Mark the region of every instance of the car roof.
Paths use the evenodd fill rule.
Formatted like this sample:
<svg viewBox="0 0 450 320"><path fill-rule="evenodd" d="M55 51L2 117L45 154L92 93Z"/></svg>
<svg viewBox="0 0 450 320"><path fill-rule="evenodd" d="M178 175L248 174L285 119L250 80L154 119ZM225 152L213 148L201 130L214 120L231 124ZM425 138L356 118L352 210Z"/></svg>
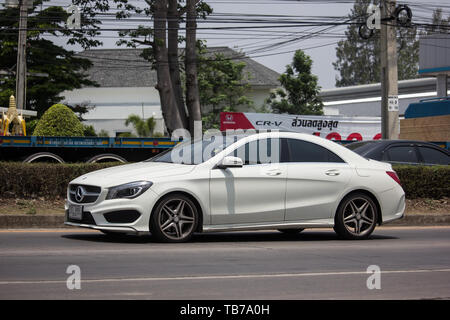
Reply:
<svg viewBox="0 0 450 320"><path fill-rule="evenodd" d="M368 142L376 144L380 146L387 146L393 144L411 144L424 145L438 148L439 149L448 152L446 149L441 147L435 143L425 141L413 140L399 140L401 139L393 140L387 140L381 139L379 140L373 140L359 141L348 144L349 145L364 142Z"/></svg>

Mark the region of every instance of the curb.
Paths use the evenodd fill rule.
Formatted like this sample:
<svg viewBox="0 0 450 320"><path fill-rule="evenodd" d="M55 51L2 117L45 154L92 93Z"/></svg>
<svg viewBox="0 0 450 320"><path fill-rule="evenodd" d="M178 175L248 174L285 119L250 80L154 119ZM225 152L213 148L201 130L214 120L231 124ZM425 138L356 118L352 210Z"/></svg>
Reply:
<svg viewBox="0 0 450 320"><path fill-rule="evenodd" d="M38 228L74 228L69 226L64 226L65 215L0 215L0 229L15 229ZM450 214L435 215L427 214L415 214L411 215L406 215L403 219L392 222L382 226L435 226L450 225Z"/></svg>
<svg viewBox="0 0 450 320"><path fill-rule="evenodd" d="M407 215L402 219L394 221L382 226L435 226L450 225L450 214L442 214L438 215L428 214L413 214L411 215Z"/></svg>
<svg viewBox="0 0 450 320"><path fill-rule="evenodd" d="M0 215L0 229L5 229L38 228L68 228L64 225L65 215Z"/></svg>

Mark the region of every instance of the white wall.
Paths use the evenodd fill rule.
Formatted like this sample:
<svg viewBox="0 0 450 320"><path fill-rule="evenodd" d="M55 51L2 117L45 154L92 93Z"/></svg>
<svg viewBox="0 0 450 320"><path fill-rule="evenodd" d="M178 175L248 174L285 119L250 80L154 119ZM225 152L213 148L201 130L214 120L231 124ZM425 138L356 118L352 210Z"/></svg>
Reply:
<svg viewBox="0 0 450 320"><path fill-rule="evenodd" d="M70 91L65 91L61 94L66 98L61 103L73 105L85 103L94 108L82 117L86 119L85 124L93 126L96 131L104 130L108 131L110 136L115 136L117 132L135 132L132 126L125 126L125 121L129 115L134 114L138 115L146 119L153 116L156 121L156 125L155 132L163 133L165 129L160 104L159 93L154 87L122 87L118 88L104 87L97 88L93 87L89 87ZM269 95L271 89L255 87L244 94L254 102L254 107L261 107L266 99ZM254 111L246 107L242 107L237 110L243 112Z"/></svg>
<svg viewBox="0 0 450 320"><path fill-rule="evenodd" d="M88 87L71 91L66 91L61 94L66 98L62 102L70 105L85 103L94 108L84 115L87 125L93 125L96 131L107 130L111 136L115 136L116 132L135 132L131 125L129 127L125 126L125 121L129 115L134 114L138 115L146 119L153 116L156 121L156 125L155 132L164 133L164 122L162 116L158 91L154 87L97 88Z"/></svg>

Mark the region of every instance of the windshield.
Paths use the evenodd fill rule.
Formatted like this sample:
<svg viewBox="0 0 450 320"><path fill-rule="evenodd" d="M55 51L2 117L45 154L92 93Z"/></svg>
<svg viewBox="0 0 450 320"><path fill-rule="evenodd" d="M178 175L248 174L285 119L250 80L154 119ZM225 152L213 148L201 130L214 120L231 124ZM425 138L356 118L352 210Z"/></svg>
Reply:
<svg viewBox="0 0 450 320"><path fill-rule="evenodd" d="M190 165L194 165L202 163L210 159L223 150L232 144L245 137L245 135L216 135L202 140L188 141L179 144L173 148L165 151L146 161L147 162L157 162L176 163Z"/></svg>

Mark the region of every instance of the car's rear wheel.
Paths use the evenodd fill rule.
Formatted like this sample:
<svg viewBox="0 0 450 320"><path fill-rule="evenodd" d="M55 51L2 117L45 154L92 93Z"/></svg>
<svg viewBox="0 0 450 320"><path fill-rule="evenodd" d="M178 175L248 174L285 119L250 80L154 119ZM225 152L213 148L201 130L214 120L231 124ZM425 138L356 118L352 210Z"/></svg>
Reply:
<svg viewBox="0 0 450 320"><path fill-rule="evenodd" d="M173 194L166 197L158 203L150 219L150 232L158 241L165 242L184 242L189 240L192 236L197 227L198 221L198 212L194 203L187 196L180 194Z"/></svg>
<svg viewBox="0 0 450 320"><path fill-rule="evenodd" d="M338 208L335 218L335 224L334 229L338 235L344 238L353 240L366 239L371 235L375 228L377 222L378 212L377 207L373 200L367 195L363 193L354 193L343 199Z"/></svg>
<svg viewBox="0 0 450 320"><path fill-rule="evenodd" d="M289 235L296 234L297 234L303 231L305 229L303 228L292 228L290 229L278 229L279 232L286 234L291 234Z"/></svg>

